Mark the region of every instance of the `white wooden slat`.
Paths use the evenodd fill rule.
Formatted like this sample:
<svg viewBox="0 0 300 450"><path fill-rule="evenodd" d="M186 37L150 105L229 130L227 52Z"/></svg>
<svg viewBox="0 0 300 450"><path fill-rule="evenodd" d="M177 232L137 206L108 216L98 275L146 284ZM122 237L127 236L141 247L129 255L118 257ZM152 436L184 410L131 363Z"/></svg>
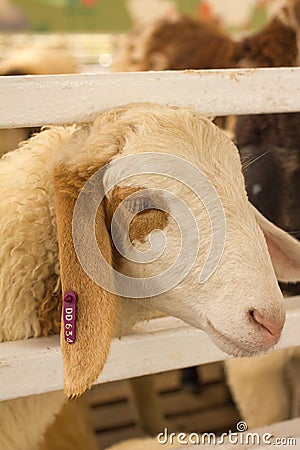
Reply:
<svg viewBox="0 0 300 450"><path fill-rule="evenodd" d="M132 334L113 340L108 360L97 383L117 380L189 366L201 364L226 359L227 355L216 348L205 333L187 325L178 319L168 317L157 319L136 328ZM47 338L39 338L13 342L0 343L0 400L62 389L63 371L58 335ZM300 319L300 297L295 297L287 301L288 308L287 321L279 347L283 347L300 345L299 323Z"/></svg>
<svg viewBox="0 0 300 450"><path fill-rule="evenodd" d="M100 111L134 102L151 102L194 107L206 115L248 114L278 112L291 112L300 111L300 68L275 68L271 69L259 69L183 71L95 74L7 77L0 77L0 127L4 128L50 124L80 123L94 119Z"/></svg>

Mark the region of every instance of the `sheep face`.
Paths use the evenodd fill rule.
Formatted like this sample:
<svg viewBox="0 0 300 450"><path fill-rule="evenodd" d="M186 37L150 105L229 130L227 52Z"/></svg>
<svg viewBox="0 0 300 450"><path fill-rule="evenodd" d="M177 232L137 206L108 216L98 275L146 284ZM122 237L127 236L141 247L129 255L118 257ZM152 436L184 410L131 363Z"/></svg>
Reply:
<svg viewBox="0 0 300 450"><path fill-rule="evenodd" d="M130 240L134 250L139 250L143 263L131 261L130 243L124 241L124 221L120 227L123 231L117 237L124 256L118 259L119 270L125 275L139 279L141 290L133 287L133 297L138 297L142 304L179 317L194 326L205 330L223 350L234 355L247 355L268 349L278 341L284 322L284 313L282 307L282 296L278 286L263 234L256 220L254 212L247 200L238 152L229 139L206 120L197 118L190 113L183 112L184 120L179 119L178 112L174 111L170 116L157 119L161 123L147 125L130 136L123 150L108 168L105 177L106 184L125 174L129 161L122 163L122 157L134 153L137 157L134 162L135 171L142 173L129 181L125 179L118 190L128 193L128 187L145 189L137 192L136 197L124 202L123 209L139 213L129 229ZM155 261L147 262L147 253L155 253L155 243L165 249ZM146 233L156 229L164 232L166 242L160 241L161 235L157 230L152 236L152 249ZM209 273L205 272L210 252L215 250ZM111 203L123 195L113 191L109 197ZM153 164L160 169L153 175L146 174ZM146 283L150 276L153 280L148 292ZM163 157L163 153L172 157ZM209 184L213 188L210 193Z"/></svg>
<svg viewBox="0 0 300 450"><path fill-rule="evenodd" d="M60 154L61 164L56 162L54 187L56 194L55 204L60 261L60 271L63 293L70 289L76 292L78 299L78 310L76 326L76 341L69 345L61 332L61 342L65 374L65 390L68 395L78 395L91 385L100 372L106 360L118 309L127 310L126 320L150 319L158 311L176 316L207 332L221 349L235 355L247 355L268 349L278 341L284 322L281 293L278 287L276 277L284 281L294 281L300 278L300 244L265 219L248 203L237 149L224 133L192 109L143 104L116 109L101 115L92 126L80 129L64 147Z"/></svg>
<svg viewBox="0 0 300 450"><path fill-rule="evenodd" d="M276 239L277 228L262 219L249 203L246 195L238 151L231 141L209 121L193 111L186 109L165 109L153 107L149 115L149 107L128 109L119 120L119 126L127 128L120 151L105 168L101 176L103 180L106 204L106 219L115 248L113 280L104 287L118 295L147 308L154 309L176 316L196 327L205 330L220 348L233 355L248 355L267 350L278 341L284 322L282 295L279 289L269 253L272 257L277 276L282 277L282 266L285 256ZM103 285L104 276L97 278L98 268L92 250L88 250L88 261L91 265L83 267L99 285ZM105 126L101 124L103 136L117 124ZM283 233L289 244L298 246L297 242ZM82 231L79 226L78 240L82 240ZM75 223L80 222L75 210ZM81 259L79 242L77 256ZM101 131L97 139L101 143ZM290 277L297 277L294 272ZM79 211L84 209L81 204Z"/></svg>

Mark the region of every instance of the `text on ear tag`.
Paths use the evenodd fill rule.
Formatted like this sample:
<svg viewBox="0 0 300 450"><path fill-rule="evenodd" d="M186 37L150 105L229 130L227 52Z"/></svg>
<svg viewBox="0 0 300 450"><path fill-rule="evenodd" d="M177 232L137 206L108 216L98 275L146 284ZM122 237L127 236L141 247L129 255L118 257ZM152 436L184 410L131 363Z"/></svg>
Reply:
<svg viewBox="0 0 300 450"><path fill-rule="evenodd" d="M64 333L64 337L66 342L70 344L74 343L76 339L76 307L77 297L74 291L69 290L64 294L63 301L63 311Z"/></svg>

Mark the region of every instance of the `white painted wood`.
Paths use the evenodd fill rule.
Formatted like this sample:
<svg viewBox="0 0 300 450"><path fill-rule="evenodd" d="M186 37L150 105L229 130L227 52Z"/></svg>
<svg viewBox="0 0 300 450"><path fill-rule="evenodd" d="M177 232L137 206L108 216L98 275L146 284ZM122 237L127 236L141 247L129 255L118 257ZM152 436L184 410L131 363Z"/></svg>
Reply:
<svg viewBox="0 0 300 450"><path fill-rule="evenodd" d="M229 357L216 347L204 332L189 326L180 320L170 317L165 318L153 320L147 324L140 325L129 335L113 340L109 357L102 373L96 383L100 383L122 379L221 360ZM63 385L63 369L58 336L54 336L11 342L0 343L0 400L18 397L61 389ZM299 323L300 319L300 295L288 301L287 323L279 347L300 345Z"/></svg>
<svg viewBox="0 0 300 450"><path fill-rule="evenodd" d="M300 111L300 68L275 68L271 69L235 69L219 70L148 72L130 73L90 74L12 77L0 77L0 127L4 128L50 124L60 124L90 121L100 112L106 109L135 102L153 102L183 106L192 106L206 115L251 114L260 113Z"/></svg>

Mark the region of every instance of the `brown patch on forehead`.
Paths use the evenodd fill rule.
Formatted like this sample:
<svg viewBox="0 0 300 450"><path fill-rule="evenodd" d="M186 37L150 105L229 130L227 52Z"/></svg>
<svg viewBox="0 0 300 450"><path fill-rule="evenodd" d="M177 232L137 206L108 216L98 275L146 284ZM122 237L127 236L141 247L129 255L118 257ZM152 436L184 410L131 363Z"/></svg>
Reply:
<svg viewBox="0 0 300 450"><path fill-rule="evenodd" d="M165 212L155 207L155 198L151 198L150 201L153 206L149 208L149 204L145 210L138 212L132 220L129 227L129 236L132 243L135 239L141 242L144 242L147 235L156 229L163 230L167 223L168 214ZM110 227L112 218L116 210L120 203L124 202L124 206L123 210L124 216L130 211L130 205L126 206L126 198L131 195L137 192L141 192L141 197L135 201L139 202L140 201L142 205L147 202L147 198L143 196L143 188L127 187L115 187L109 199L106 199L106 214L108 227ZM160 203L157 200L157 205Z"/></svg>
<svg viewBox="0 0 300 450"><path fill-rule="evenodd" d="M153 231L158 229L163 230L167 223L167 213L163 211L156 209L149 209L142 212L138 213L132 221L130 225L129 232L129 236L132 243L135 240L139 240L140 242L144 242L147 235Z"/></svg>

